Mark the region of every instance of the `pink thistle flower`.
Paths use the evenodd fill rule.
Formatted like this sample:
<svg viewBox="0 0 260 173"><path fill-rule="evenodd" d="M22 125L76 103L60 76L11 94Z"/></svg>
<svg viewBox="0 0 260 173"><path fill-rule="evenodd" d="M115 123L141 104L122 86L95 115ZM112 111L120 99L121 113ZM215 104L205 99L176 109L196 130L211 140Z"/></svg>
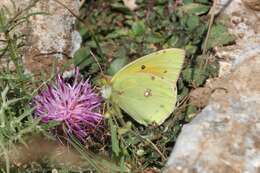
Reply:
<svg viewBox="0 0 260 173"><path fill-rule="evenodd" d="M60 74L57 75L57 80L56 85L48 85L46 90L43 91L38 95L34 98L34 103L36 108L35 112L36 116L41 118L42 122L47 123L50 121L55 121L62 122L65 126L68 134L73 134L83 141L94 129L101 125L103 120L103 116L98 113L101 103L102 99L98 96L90 85L88 80L85 81L81 80L79 82L79 71L78 67L75 71L75 78L73 84L66 83Z"/></svg>

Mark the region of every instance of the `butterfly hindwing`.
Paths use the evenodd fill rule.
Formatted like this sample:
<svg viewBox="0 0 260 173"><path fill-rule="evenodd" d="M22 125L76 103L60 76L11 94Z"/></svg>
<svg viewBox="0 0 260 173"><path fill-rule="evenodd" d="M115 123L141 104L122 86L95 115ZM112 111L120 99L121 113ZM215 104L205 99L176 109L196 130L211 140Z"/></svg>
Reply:
<svg viewBox="0 0 260 173"><path fill-rule="evenodd" d="M174 89L173 85L169 84L169 82L160 78L156 76L151 76L144 74L137 74L131 75L127 78L115 84L116 89L113 90L112 93L113 98L118 105L126 112L130 115L137 121L142 124L146 125L154 122L160 124L169 116L173 109L176 98L176 93ZM138 78L138 80L135 79Z"/></svg>

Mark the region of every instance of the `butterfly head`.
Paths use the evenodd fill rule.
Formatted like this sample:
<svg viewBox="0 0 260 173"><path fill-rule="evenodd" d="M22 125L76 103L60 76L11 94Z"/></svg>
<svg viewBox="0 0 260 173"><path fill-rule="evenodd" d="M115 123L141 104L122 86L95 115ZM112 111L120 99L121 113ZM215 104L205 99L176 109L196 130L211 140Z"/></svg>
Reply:
<svg viewBox="0 0 260 173"><path fill-rule="evenodd" d="M109 99L111 96L112 92L111 81L111 77L106 75L102 75L101 82L100 86L101 85L102 86L101 89L101 96L105 99Z"/></svg>
<svg viewBox="0 0 260 173"><path fill-rule="evenodd" d="M103 98L108 99L111 97L112 89L110 85L104 85L101 90L101 94Z"/></svg>

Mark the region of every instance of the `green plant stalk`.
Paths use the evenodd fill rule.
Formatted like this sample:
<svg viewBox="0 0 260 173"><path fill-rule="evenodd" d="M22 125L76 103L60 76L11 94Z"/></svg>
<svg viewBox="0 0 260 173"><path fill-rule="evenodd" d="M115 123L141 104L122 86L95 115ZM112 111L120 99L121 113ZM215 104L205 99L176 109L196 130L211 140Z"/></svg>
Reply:
<svg viewBox="0 0 260 173"><path fill-rule="evenodd" d="M6 166L6 173L10 173L10 160L8 154L8 152L5 147L4 144L3 139L1 134L0 139L0 147L3 152L5 160Z"/></svg>
<svg viewBox="0 0 260 173"><path fill-rule="evenodd" d="M0 110L0 127L3 128L5 127L5 117L4 110L5 112L4 108L5 106L3 103Z"/></svg>
<svg viewBox="0 0 260 173"><path fill-rule="evenodd" d="M6 96L9 89L8 86L7 86L1 94L2 99L2 103L0 111L0 127L3 128L5 127L6 120L5 119L5 110L7 106L6 101Z"/></svg>
<svg viewBox="0 0 260 173"><path fill-rule="evenodd" d="M12 137L10 140L11 141L15 141L21 139L22 136L27 133L32 132L35 127L37 126L35 125L38 125L40 121L40 119L37 119L39 120L32 122L34 123L29 126L19 131L17 135Z"/></svg>
<svg viewBox="0 0 260 173"><path fill-rule="evenodd" d="M22 61L23 60L19 59L17 51L18 51L17 48L16 41L15 41L11 38L9 34L6 34L6 38L8 41L8 50L10 54L10 57L13 62L15 65L18 75L20 78L21 80L23 77L23 70Z"/></svg>

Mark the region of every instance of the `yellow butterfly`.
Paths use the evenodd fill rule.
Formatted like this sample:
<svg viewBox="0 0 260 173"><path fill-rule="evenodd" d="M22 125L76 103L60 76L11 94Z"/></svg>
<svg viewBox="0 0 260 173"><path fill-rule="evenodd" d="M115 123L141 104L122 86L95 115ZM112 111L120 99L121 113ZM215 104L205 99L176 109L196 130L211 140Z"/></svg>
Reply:
<svg viewBox="0 0 260 173"><path fill-rule="evenodd" d="M127 113L134 119L141 124L146 125L154 123L160 125L167 119L174 110L177 99L177 91L176 84L183 65L185 54L184 50L175 48L172 48L159 51L140 58L127 65L114 75L110 82L110 86L103 92L106 98L109 98L113 104L117 105Z"/></svg>

